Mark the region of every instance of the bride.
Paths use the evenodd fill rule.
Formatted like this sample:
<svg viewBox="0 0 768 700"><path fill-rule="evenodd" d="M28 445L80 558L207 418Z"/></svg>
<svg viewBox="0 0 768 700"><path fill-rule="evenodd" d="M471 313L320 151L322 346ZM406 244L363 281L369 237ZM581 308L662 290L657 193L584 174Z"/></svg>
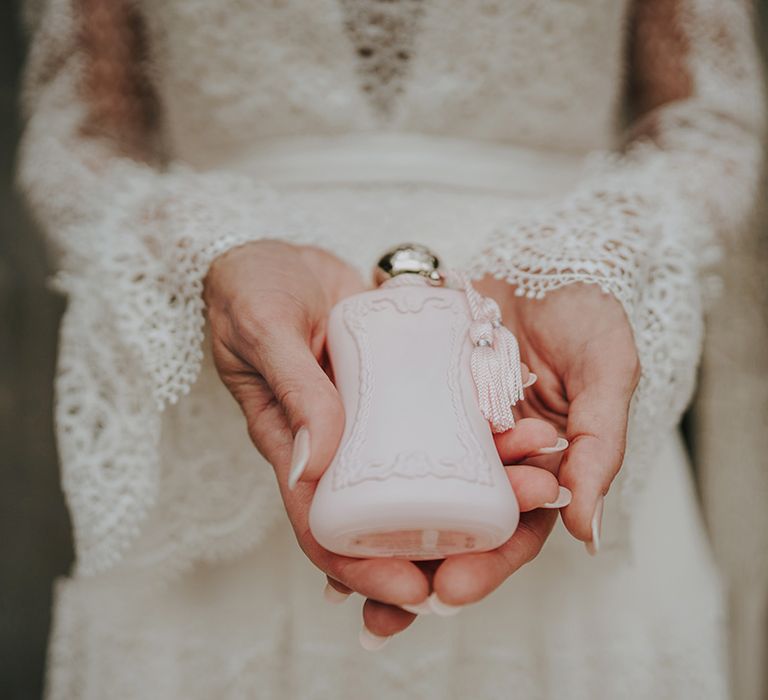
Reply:
<svg viewBox="0 0 768 700"><path fill-rule="evenodd" d="M61 331L56 417L63 483L74 526L78 562L59 584L49 653L48 696L55 698L711 698L727 697L722 592L702 528L677 425L693 391L702 338L700 273L715 250L740 235L755 200L764 114L749 3L736 0L482 0L288 0L265 2L234 0L47 0L28 7L33 36L24 99L27 117L18 178L49 238L58 288L69 300ZM307 510L317 479L334 454L345 420L335 389L322 369L325 319L334 302L367 286L369 268L381 251L404 240L425 244L497 299L533 375L517 429L496 441L526 514L512 539L494 552L456 556L427 567L396 560L353 560L322 550L307 529Z"/></svg>

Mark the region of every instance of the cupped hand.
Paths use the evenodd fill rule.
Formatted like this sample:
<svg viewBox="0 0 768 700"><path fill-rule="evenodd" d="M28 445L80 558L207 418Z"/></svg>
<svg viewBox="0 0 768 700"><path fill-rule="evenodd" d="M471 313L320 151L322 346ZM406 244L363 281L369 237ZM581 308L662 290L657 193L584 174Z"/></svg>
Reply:
<svg viewBox="0 0 768 700"><path fill-rule="evenodd" d="M556 473L560 484L572 492L571 502L560 511L566 528L594 554L599 550L603 499L623 462L630 402L640 376L640 367L631 327L619 302L593 285L571 285L554 292L539 300L515 296L514 290L503 282L485 280L477 286L484 294L494 297L500 304L505 324L514 332L519 342L522 358L539 379L525 392L525 400L518 405L519 415L547 421L568 439L566 452L525 460ZM539 552L553 525L552 513L537 511L522 519L520 527L510 541L494 552L456 556L448 559L436 570L433 586L437 596L448 604L459 605L479 600L497 587L510 575ZM499 437L496 442L506 463L518 462L513 446L515 435L525 421L519 421L518 427Z"/></svg>
<svg viewBox="0 0 768 700"><path fill-rule="evenodd" d="M541 509L543 495L548 492L551 501L557 486L543 477L556 475L560 485L571 491L571 502L560 510L566 528L594 554L599 548L603 499L623 462L630 402L641 373L632 331L620 303L593 285L570 285L539 300L514 296L514 290L501 281L485 280L476 286L482 293L498 300L506 325L517 335L523 360L538 377L516 409L520 419L514 429L495 438L503 463L510 466L507 471L523 512L519 526L510 540L495 550L485 553L454 555L435 565L430 571L430 597L416 606L425 612L452 614L464 605L478 601L500 586L507 578L538 555L555 522L557 510ZM388 606L368 601L366 622L379 634L395 634L403 621L383 615ZM568 438L567 450L542 456L537 450L556 445L557 432Z"/></svg>
<svg viewBox="0 0 768 700"><path fill-rule="evenodd" d="M569 501L571 495L560 486L553 472L541 466L541 460L557 460L558 439L557 430L543 419L525 418L518 421L515 429L496 437L496 444L503 464L508 465L506 472L518 500L521 516L518 527L510 540L492 552L456 555L439 562L419 562L418 566L427 574L430 582L430 597L425 596L418 604L406 606L415 613L449 615L459 611L459 606L479 600L501 584L505 579L538 554L555 522L558 508ZM389 637L405 629L413 620L415 616L403 610L376 600L366 600L363 612L366 627L380 637ZM336 585L337 590L346 591L344 587ZM542 455L542 451L553 453Z"/></svg>
<svg viewBox="0 0 768 700"><path fill-rule="evenodd" d="M323 250L272 241L259 241L233 249L215 260L206 278L204 293L212 338L213 356L219 375L243 410L252 442L273 466L289 518L304 553L339 587L394 606L417 602L428 594L428 580L424 572L411 562L392 559L356 559L335 555L319 545L308 528L308 513L317 480L331 461L343 433L344 410L336 390L322 366L328 312L338 300L365 289L361 278L350 266ZM288 487L291 462L307 461L300 479L292 489ZM294 436L302 429L302 436L294 451ZM397 607L393 615L406 614Z"/></svg>
<svg viewBox="0 0 768 700"><path fill-rule="evenodd" d="M332 459L343 432L344 416L340 399L322 366L327 315L336 301L366 288L357 273L342 261L320 250L265 240L238 248L216 259L206 279L205 294L213 341L214 359L221 378L243 409L252 441L274 467L289 517L305 554L329 577L329 599L338 600L353 590L367 598L363 613L366 628L383 639L402 630L416 618L401 607L422 608L429 593L445 614L485 596L539 552L554 523L556 511L541 506L557 504L562 496L555 475L573 494L571 503L561 511L567 527L577 538L597 547L596 528L602 497L619 468L623 453L629 402L640 374L631 331L619 304L592 287L572 286L537 301L515 296L507 285L492 281L478 285L483 293L496 297L502 308L506 324L517 334L523 358L539 376L535 385L527 390L517 428L497 438L497 446L508 473L523 514L517 531L506 544L492 552L454 556L440 563L420 564L394 559L356 559L338 556L320 547L308 529L308 513L316 481ZM305 427L312 443L303 445L310 458L294 491L288 488L295 434ZM558 454L540 456L540 451L558 443L555 425L571 442L562 463Z"/></svg>

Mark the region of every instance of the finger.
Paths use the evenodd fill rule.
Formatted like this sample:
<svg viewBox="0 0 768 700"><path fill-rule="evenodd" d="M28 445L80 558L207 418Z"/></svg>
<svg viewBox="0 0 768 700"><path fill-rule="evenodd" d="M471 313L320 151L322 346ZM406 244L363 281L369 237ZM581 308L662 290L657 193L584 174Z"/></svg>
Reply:
<svg viewBox="0 0 768 700"><path fill-rule="evenodd" d="M275 399L273 392L264 379L248 364L220 343L214 345L214 353L221 378L240 406L245 418L250 439L261 454L273 467L281 487L287 486L294 439L284 411Z"/></svg>
<svg viewBox="0 0 768 700"><path fill-rule="evenodd" d="M574 537L590 544L598 531L603 499L622 464L625 446L631 391L617 391L616 384L605 383L601 385L593 384L573 399L569 412L567 430L570 446L563 458L559 473L560 483L572 491L572 501L562 512L564 524Z"/></svg>
<svg viewBox="0 0 768 700"><path fill-rule="evenodd" d="M368 598L363 605L363 621L366 628L372 633L380 637L389 637L402 631L412 624L417 616L413 614L395 606L385 604Z"/></svg>
<svg viewBox="0 0 768 700"><path fill-rule="evenodd" d="M474 554L464 554L448 557L437 570L433 584L435 593L440 601L448 605L459 606L479 601L494 590L516 571L537 556L550 532L556 519L556 511L537 510L523 515L517 529L511 538L505 544L493 551Z"/></svg>
<svg viewBox="0 0 768 700"><path fill-rule="evenodd" d="M526 465L507 467L506 471L519 505L520 511L525 512L544 507L548 504L558 502L561 488L556 477L551 472L538 467Z"/></svg>
<svg viewBox="0 0 768 700"><path fill-rule="evenodd" d="M511 464L519 462L543 449L558 447L558 437L556 429L549 423L543 420L534 418L523 418L517 422L513 428L503 433L496 434L494 438L498 452L504 464Z"/></svg>
<svg viewBox="0 0 768 700"><path fill-rule="evenodd" d="M308 525L308 513L314 484L302 484L293 491L285 493L286 506L300 546L308 558L325 574L335 589L353 591L365 597L398 606L417 604L426 598L430 590L428 578L416 564L410 561L390 558L362 559L338 555L322 547L313 536Z"/></svg>
<svg viewBox="0 0 768 700"><path fill-rule="evenodd" d="M334 554L324 549L315 541L309 542L300 537L300 543L306 554L334 583L334 588L339 583L341 590L347 589L358 593L364 597L397 606L417 604L425 599L429 592L429 583L424 573L412 562L404 560L383 558L379 559L355 559Z"/></svg>
<svg viewBox="0 0 768 700"><path fill-rule="evenodd" d="M340 441L344 426L344 409L337 391L310 349L310 339L300 327L300 323L287 317L267 330L263 330L251 356L247 358L261 374L286 417L289 433L285 429L276 436L274 426L259 424L258 416L251 432L258 446L272 462L281 477L293 487L298 479L313 481L318 479L331 462Z"/></svg>
<svg viewBox="0 0 768 700"><path fill-rule="evenodd" d="M335 557L329 568L333 577L365 597L394 605L414 604L424 600L429 593L429 585L426 577L412 562L394 559L353 559L342 557Z"/></svg>

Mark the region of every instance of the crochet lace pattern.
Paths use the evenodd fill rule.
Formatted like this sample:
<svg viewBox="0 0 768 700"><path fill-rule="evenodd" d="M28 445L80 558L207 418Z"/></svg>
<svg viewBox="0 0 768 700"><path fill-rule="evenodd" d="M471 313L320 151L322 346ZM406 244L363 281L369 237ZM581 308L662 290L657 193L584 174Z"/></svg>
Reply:
<svg viewBox="0 0 768 700"><path fill-rule="evenodd" d="M69 298L62 329L56 415L64 488L73 515L79 572L95 573L125 562L172 571L194 562L239 552L259 541L278 509L268 474L254 473L237 409L222 387L205 384L203 279L213 258L234 246L263 237L332 247L266 184L226 170L208 170L174 160L168 125L198 143L201 163L207 154L232 152L248 139L313 132L320 134L384 128L507 140L549 148L596 150L581 186L518 220L489 222L487 238L467 267L474 279L490 274L508 281L522 295L536 298L573 283L596 284L621 301L634 331L643 372L633 409L638 446L651 445L653 432L677 422L692 393L702 334L701 274L721 244L739 233L751 213L760 165L764 112L749 4L735 0L649 0L635 10L622 2L451 2L323 0L311 6L297 0L277 4L178 0L140 4L87 0L50 0L28 6L33 39L23 96L27 122L20 154L19 183L48 236L59 270L54 285ZM85 91L93 47L81 38L82 9L90 6L94 18L111 6L137 13L147 29L149 53L126 58L131 46L112 42L121 66L132 57L152 87L120 92L125 101L158 99L161 119L134 119L149 130L139 142L151 155L137 157L126 129L124 143L95 131ZM615 131L626 21L634 30L631 72L637 80L637 117L616 153L604 152ZM225 452L212 454L205 437L229 435ZM640 468L626 478L628 498L643 478ZM604 53L595 52L595 26L605 30Z"/></svg>

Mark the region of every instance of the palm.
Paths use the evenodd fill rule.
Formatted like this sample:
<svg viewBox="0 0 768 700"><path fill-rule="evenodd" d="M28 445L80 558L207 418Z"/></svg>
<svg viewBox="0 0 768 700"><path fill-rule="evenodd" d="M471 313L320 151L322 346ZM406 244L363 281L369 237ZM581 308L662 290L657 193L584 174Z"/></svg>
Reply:
<svg viewBox="0 0 768 700"><path fill-rule="evenodd" d="M595 287L574 285L550 294L541 301L516 296L504 282L485 281L477 287L500 303L505 323L517 336L523 360L539 378L516 409L520 418L545 420L567 437L570 444L567 453L531 459L514 443L526 420L496 441L505 464L532 464L550 469L573 494L571 504L561 510L564 522L574 536L589 543L594 536L592 524L597 505L621 464L624 446L629 403L639 376L639 367L631 328L619 303ZM554 522L554 513L536 510L523 516L517 531L510 540L495 551L449 558L436 570L434 588L442 600L455 604L471 602L486 595L538 553Z"/></svg>
<svg viewBox="0 0 768 700"><path fill-rule="evenodd" d="M520 344L522 357L540 379L526 393L526 400L520 404L520 415L544 418L574 439L578 436L567 423L573 405L585 400L595 400L593 388L600 388L611 379L615 379L614 387L624 392L632 390L637 379L637 357L631 330L620 304L594 286L574 286L553 293L541 301L507 295L503 308L505 321L514 331Z"/></svg>

